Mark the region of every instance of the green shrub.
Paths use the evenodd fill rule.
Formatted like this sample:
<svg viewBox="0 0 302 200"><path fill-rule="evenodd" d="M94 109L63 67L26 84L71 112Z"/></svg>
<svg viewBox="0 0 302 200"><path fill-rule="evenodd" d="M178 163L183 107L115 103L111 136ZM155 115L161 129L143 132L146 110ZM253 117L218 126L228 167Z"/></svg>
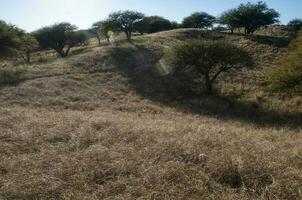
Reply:
<svg viewBox="0 0 302 200"><path fill-rule="evenodd" d="M296 93L301 93L302 91L302 34L300 34L300 36L294 41L289 50L289 53L281 59L280 60L277 64L271 71L269 71L267 78L269 88L274 91L288 91Z"/></svg>
<svg viewBox="0 0 302 200"><path fill-rule="evenodd" d="M10 66L0 66L0 86L7 85L12 85L17 84L25 80L26 78L26 74L27 70L25 67L21 66L14 67Z"/></svg>

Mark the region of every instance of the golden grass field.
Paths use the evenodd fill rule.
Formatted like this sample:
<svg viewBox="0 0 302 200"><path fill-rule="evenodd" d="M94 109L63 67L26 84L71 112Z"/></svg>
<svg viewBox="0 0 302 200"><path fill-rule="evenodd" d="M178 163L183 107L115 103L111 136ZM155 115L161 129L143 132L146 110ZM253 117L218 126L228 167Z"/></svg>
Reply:
<svg viewBox="0 0 302 200"><path fill-rule="evenodd" d="M298 200L302 198L302 97L286 94L278 94L267 91L264 84L266 72L279 56L285 53L290 39L285 35L281 37L258 35L246 37L239 34L233 35L222 33L215 35L191 29L157 33L152 35L135 37L132 44L120 40L114 45L103 45L98 47L93 44L67 58L26 66L26 80L16 85L4 86L0 88L0 200L18 200L62 199L67 200L126 199L149 199L153 200L170 199L198 200L202 199L225 200L241 199L246 200L267 199L271 200L280 199ZM215 39L215 37L227 40L249 50L253 55L257 64L256 69L240 71L236 77L228 74L219 80L220 96L195 98L190 99L175 98L168 93L163 78L157 75L156 71L164 71L169 68L159 60L165 50L180 40L191 38Z"/></svg>

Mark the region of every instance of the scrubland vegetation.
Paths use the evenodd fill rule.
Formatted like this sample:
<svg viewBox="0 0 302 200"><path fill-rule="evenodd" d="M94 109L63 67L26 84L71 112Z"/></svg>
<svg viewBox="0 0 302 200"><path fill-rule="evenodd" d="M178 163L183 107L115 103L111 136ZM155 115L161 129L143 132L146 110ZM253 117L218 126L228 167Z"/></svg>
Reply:
<svg viewBox="0 0 302 200"><path fill-rule="evenodd" d="M272 90L289 90L293 92L301 93L302 91L302 55L302 35L300 34L297 39L293 42L289 49L289 52L272 68L270 73L268 77L268 81Z"/></svg>
<svg viewBox="0 0 302 200"><path fill-rule="evenodd" d="M277 22L279 14L262 3L254 4L248 3L226 12L216 18L204 12L195 13L185 19L181 25L158 16L149 16L133 11L119 11L111 14L108 18L95 23L90 30L83 31L68 23L61 23L45 27L32 33L26 33L15 26L0 22L0 199L16 200L55 199L77 200L90 199L247 199L302 199L302 82L301 37L299 20L295 19L286 26L268 26ZM241 25L243 19L249 21L257 16L264 20L253 20L248 27ZM213 23L222 23L222 29L211 29Z"/></svg>

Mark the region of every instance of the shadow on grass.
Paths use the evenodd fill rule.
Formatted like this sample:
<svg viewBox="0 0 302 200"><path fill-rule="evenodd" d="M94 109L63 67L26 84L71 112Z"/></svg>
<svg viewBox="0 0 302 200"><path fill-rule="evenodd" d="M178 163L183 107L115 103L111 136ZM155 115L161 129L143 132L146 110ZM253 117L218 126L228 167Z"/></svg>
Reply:
<svg viewBox="0 0 302 200"><path fill-rule="evenodd" d="M201 114L215 117L220 119L227 120L235 120L247 123L251 123L263 127L279 127L302 128L302 113L297 112L293 113L283 112L266 108L260 103L255 102L243 101L236 100L231 97L219 95L209 97L202 97L199 99L191 100L183 102L181 108L184 111L189 111L196 114Z"/></svg>
<svg viewBox="0 0 302 200"><path fill-rule="evenodd" d="M88 46L84 46L84 47L77 48L71 51L69 55L68 56L78 55L79 54L83 53L89 50L90 48Z"/></svg>
<svg viewBox="0 0 302 200"><path fill-rule="evenodd" d="M250 40L259 44L263 44L268 45L279 48L283 48L288 47L288 46L294 37L295 36L289 37L279 37L275 36L259 35L246 35L243 33L237 33L223 32L223 34L228 35L241 36L245 37Z"/></svg>
<svg viewBox="0 0 302 200"><path fill-rule="evenodd" d="M247 123L251 123L263 127L280 127L301 128L302 120L302 113L297 112L293 113L284 112L277 110L268 109L259 102L251 102L238 100L237 98L219 95L196 97L180 95L180 92L175 89L171 90L171 84L168 78L159 75L156 69L160 56L154 53L143 46L134 45L130 48L112 48L110 55L118 71L129 78L131 84L134 89L140 93L143 97L166 106L174 108L182 112L191 113L210 116L225 120L235 120Z"/></svg>
<svg viewBox="0 0 302 200"><path fill-rule="evenodd" d="M253 41L261 44L270 45L275 47L282 48L287 47L290 43L292 39L293 38L287 37L280 37L270 36L254 35L250 35L252 36L247 36L247 38Z"/></svg>
<svg viewBox="0 0 302 200"><path fill-rule="evenodd" d="M207 31L203 30L199 30L195 29L197 30L184 31L179 33L179 34L174 37L179 40L196 39L216 40L223 39L225 38L225 35L223 33L217 32Z"/></svg>

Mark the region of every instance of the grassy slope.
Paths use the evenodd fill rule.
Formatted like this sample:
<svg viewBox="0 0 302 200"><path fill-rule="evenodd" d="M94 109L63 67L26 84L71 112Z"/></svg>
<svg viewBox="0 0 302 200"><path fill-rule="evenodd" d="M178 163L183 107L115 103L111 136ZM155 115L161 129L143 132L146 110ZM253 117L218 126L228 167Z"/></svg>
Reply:
<svg viewBox="0 0 302 200"><path fill-rule="evenodd" d="M244 78L223 77L219 82L223 97L218 97L187 100L172 100L164 94L166 90L160 78L154 79L154 68L165 67L157 64L163 49L180 40L199 37L213 37L195 30L179 30L135 38L133 45L122 42L116 47L99 47L91 48L80 54L65 59L30 67L28 80L16 86L0 88L0 199L159 199L302 199L302 142L300 118L302 110L300 97L284 97L267 93L263 85L263 73L276 58L286 50L287 38L264 37L258 36L249 38L239 35L222 35L225 39L247 48L254 54L259 66L255 70L239 72Z"/></svg>

